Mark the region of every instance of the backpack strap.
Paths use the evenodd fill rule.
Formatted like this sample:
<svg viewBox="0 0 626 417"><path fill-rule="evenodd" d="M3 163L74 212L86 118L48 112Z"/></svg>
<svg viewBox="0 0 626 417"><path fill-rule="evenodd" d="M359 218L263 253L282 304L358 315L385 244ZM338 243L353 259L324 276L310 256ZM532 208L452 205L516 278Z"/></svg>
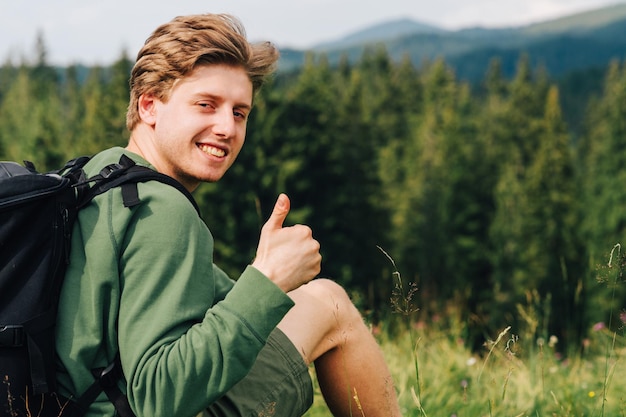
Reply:
<svg viewBox="0 0 626 417"><path fill-rule="evenodd" d="M124 206L129 208L139 204L140 200L139 198L136 183L143 182L154 180L170 185L180 191L191 203L199 216L200 210L193 196L180 182L169 176L158 172L146 167L137 165L132 159L123 154L120 159L119 163L107 165L96 175L78 184L79 187L87 183L95 182L94 186L83 192L80 198L79 207L80 208L87 204L96 196L116 187L121 186Z"/></svg>
<svg viewBox="0 0 626 417"><path fill-rule="evenodd" d="M118 381L122 379L123 373L119 353L115 358L113 362L106 367L102 368L93 369L92 373L95 379L94 383L77 399L74 402L83 415L86 413L90 406L100 394L101 392L105 393L109 400L114 406L117 412L120 417L136 417L130 406L126 395L118 387Z"/></svg>

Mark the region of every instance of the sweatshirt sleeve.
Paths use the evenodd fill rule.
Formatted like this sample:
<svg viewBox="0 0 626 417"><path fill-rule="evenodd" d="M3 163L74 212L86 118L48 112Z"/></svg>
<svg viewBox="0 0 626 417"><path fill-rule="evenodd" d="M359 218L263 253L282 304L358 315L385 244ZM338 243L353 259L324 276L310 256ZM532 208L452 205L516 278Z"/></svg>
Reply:
<svg viewBox="0 0 626 417"><path fill-rule="evenodd" d="M111 212L110 230L111 242L119 254L119 271L122 288L119 311L118 336L121 359L126 378L129 403L138 416L171 416L195 415L218 398L246 375L271 332L293 304L290 298L258 270L249 265L235 283L212 263L213 240L206 226L189 203L177 190L159 183L150 182L138 185L142 203L129 214L122 212L122 219L116 219L116 209ZM108 193L110 200L120 199L119 193ZM109 207L122 203L111 201Z"/></svg>
<svg viewBox="0 0 626 417"><path fill-rule="evenodd" d="M213 264L213 274L215 282L215 302L222 300L226 295L232 288L235 282L220 268L217 265Z"/></svg>

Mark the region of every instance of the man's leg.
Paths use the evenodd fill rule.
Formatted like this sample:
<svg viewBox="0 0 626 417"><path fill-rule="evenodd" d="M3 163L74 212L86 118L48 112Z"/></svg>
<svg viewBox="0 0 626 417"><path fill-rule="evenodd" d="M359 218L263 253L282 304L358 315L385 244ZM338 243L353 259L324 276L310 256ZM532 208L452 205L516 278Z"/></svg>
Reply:
<svg viewBox="0 0 626 417"><path fill-rule="evenodd" d="M293 343L302 355L306 363L314 363L319 383L326 402L334 416L364 416L368 417L389 416L396 417L401 415L392 379L379 346L364 323L360 314L343 289L332 281L324 279L316 279L289 293L296 306L285 316L278 326Z"/></svg>

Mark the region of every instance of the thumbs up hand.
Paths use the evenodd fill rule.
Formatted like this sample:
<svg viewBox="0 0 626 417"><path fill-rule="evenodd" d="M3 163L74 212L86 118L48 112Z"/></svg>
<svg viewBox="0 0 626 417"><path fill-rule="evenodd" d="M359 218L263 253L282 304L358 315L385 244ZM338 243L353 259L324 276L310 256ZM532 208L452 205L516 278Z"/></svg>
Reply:
<svg viewBox="0 0 626 417"><path fill-rule="evenodd" d="M281 194L278 198L272 213L262 228L256 258L251 265L264 274L284 291L288 292L299 287L314 278L321 271L321 256L319 252L320 245L312 236L312 231L308 226L298 225L282 227L290 209L290 200L285 194Z"/></svg>

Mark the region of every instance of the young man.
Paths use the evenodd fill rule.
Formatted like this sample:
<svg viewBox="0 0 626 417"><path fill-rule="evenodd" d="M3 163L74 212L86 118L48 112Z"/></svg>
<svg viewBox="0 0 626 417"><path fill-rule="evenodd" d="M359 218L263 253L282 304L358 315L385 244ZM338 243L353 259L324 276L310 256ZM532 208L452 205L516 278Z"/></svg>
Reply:
<svg viewBox="0 0 626 417"><path fill-rule="evenodd" d="M312 403L312 387L307 365L314 363L324 397L333 415L400 416L392 380L378 346L345 292L331 280L313 279L320 271L319 245L307 226L282 227L291 206L287 195L280 195L269 219L262 229L255 259L235 282L212 263L213 239L191 204L176 188L153 181L137 184L141 203L133 208L124 208L120 189L114 189L98 197L80 213L73 236L70 266L63 286L57 342L61 370L57 377L63 395L78 397L93 383L92 369L108 366L119 353L126 382L124 387L131 407L136 416L193 416L199 414L222 416L301 416ZM127 154L135 162L171 176L192 192L202 181L218 181L235 160L243 144L254 95L278 60L278 52L270 43L248 44L239 21L227 15L198 15L179 17L155 30L140 51L131 75L131 98L126 121L131 135L127 148L112 148L95 156L86 168L90 176ZM114 416L114 407L102 393L89 409L88 416Z"/></svg>

